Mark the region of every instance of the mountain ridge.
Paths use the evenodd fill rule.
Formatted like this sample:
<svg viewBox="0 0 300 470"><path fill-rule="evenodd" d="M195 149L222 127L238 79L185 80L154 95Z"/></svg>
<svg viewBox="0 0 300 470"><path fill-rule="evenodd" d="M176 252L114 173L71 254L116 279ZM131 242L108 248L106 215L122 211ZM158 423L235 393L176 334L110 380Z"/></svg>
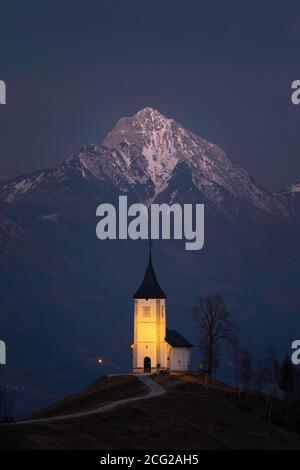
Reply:
<svg viewBox="0 0 300 470"><path fill-rule="evenodd" d="M225 153L220 147L207 141L186 129L173 119L169 119L150 107L146 107L131 117L121 118L105 138L102 144L92 144L85 146L59 164L52 168L35 172L0 183L0 199L10 202L29 199L36 192L41 192L43 197L47 191L51 193L57 191L68 192L74 185L89 182L96 183L108 182L124 193L134 192L141 201L151 202L167 188L174 172L183 163L190 169L193 184L201 196L212 205L213 209L231 219L235 219L240 210L239 205L243 206L248 214L257 210L272 216L287 217L291 215L287 200L283 194L279 198L277 193L268 192L231 159ZM228 200L234 201L233 209L228 210Z"/></svg>

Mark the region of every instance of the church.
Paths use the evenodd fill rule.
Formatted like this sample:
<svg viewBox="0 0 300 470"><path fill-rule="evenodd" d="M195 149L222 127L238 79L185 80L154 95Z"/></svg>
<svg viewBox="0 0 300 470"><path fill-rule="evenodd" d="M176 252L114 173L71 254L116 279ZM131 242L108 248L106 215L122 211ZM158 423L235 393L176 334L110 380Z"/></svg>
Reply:
<svg viewBox="0 0 300 470"><path fill-rule="evenodd" d="M140 286L134 296L134 341L131 347L132 351L133 369L133 373L137 374L142 373L152 373L158 370L169 372L184 372L190 370L190 350L193 345L178 333L174 330L167 329L166 323L166 295L158 283L152 262L151 249L150 247L149 262L144 277Z"/></svg>

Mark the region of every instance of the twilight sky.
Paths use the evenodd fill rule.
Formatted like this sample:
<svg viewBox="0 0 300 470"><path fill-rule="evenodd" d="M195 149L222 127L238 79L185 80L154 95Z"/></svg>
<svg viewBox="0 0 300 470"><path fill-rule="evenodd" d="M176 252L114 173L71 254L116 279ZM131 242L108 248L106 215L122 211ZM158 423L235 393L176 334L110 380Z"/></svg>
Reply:
<svg viewBox="0 0 300 470"><path fill-rule="evenodd" d="M56 164L85 144L101 141L120 117L133 114L140 108L152 106L164 114L175 119L201 136L218 144L239 164L268 189L278 189L300 178L300 107L291 104L291 81L300 78L300 1L209 1L150 1L100 1L10 0L0 6L0 79L5 80L7 87L7 105L0 105L0 180Z"/></svg>

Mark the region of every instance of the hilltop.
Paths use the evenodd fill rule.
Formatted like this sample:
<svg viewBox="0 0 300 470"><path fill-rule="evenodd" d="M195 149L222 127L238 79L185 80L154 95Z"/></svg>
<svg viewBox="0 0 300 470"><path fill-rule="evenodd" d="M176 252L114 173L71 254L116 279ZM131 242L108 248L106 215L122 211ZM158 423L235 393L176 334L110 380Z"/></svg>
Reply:
<svg viewBox="0 0 300 470"><path fill-rule="evenodd" d="M198 374L187 374L182 376L167 376L153 378L168 391L164 395L125 404L105 413L54 422L28 422L24 424L15 424L0 428L0 449L7 449L191 449L300 449L300 442L296 435L266 421L262 417L269 396L256 392L250 392L239 394L237 389L215 380L211 380L206 384L204 378ZM91 386L79 394L68 397L33 415L32 419L50 417L91 409L97 405L145 393L145 386L136 376L101 377ZM274 420L279 412L281 404L278 399L274 408Z"/></svg>

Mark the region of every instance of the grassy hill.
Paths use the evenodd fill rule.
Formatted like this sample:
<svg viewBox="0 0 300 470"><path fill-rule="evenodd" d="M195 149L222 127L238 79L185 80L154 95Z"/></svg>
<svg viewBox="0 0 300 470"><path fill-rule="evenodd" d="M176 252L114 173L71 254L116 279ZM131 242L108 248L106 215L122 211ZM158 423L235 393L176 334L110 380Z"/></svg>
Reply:
<svg viewBox="0 0 300 470"><path fill-rule="evenodd" d="M169 391L164 395L126 404L99 415L95 415L56 422L16 424L0 428L0 449L179 449L300 449L300 440L296 435L263 419L269 400L269 396L254 392L249 392L239 395L238 390L220 382L212 380L207 384L202 376L195 374L181 376L163 376L154 378ZM52 416L90 409L100 404L144 393L146 387L134 376L120 376L99 379L88 389L79 394L68 397L34 415L33 418ZM279 400L274 403L274 421L282 412L282 404Z"/></svg>
<svg viewBox="0 0 300 470"><path fill-rule="evenodd" d="M104 377L99 379L85 390L78 394L71 395L47 407L42 410L32 414L31 419L43 418L91 410L92 409L111 402L122 399L145 394L147 390L145 386L136 376L125 375L121 376Z"/></svg>

